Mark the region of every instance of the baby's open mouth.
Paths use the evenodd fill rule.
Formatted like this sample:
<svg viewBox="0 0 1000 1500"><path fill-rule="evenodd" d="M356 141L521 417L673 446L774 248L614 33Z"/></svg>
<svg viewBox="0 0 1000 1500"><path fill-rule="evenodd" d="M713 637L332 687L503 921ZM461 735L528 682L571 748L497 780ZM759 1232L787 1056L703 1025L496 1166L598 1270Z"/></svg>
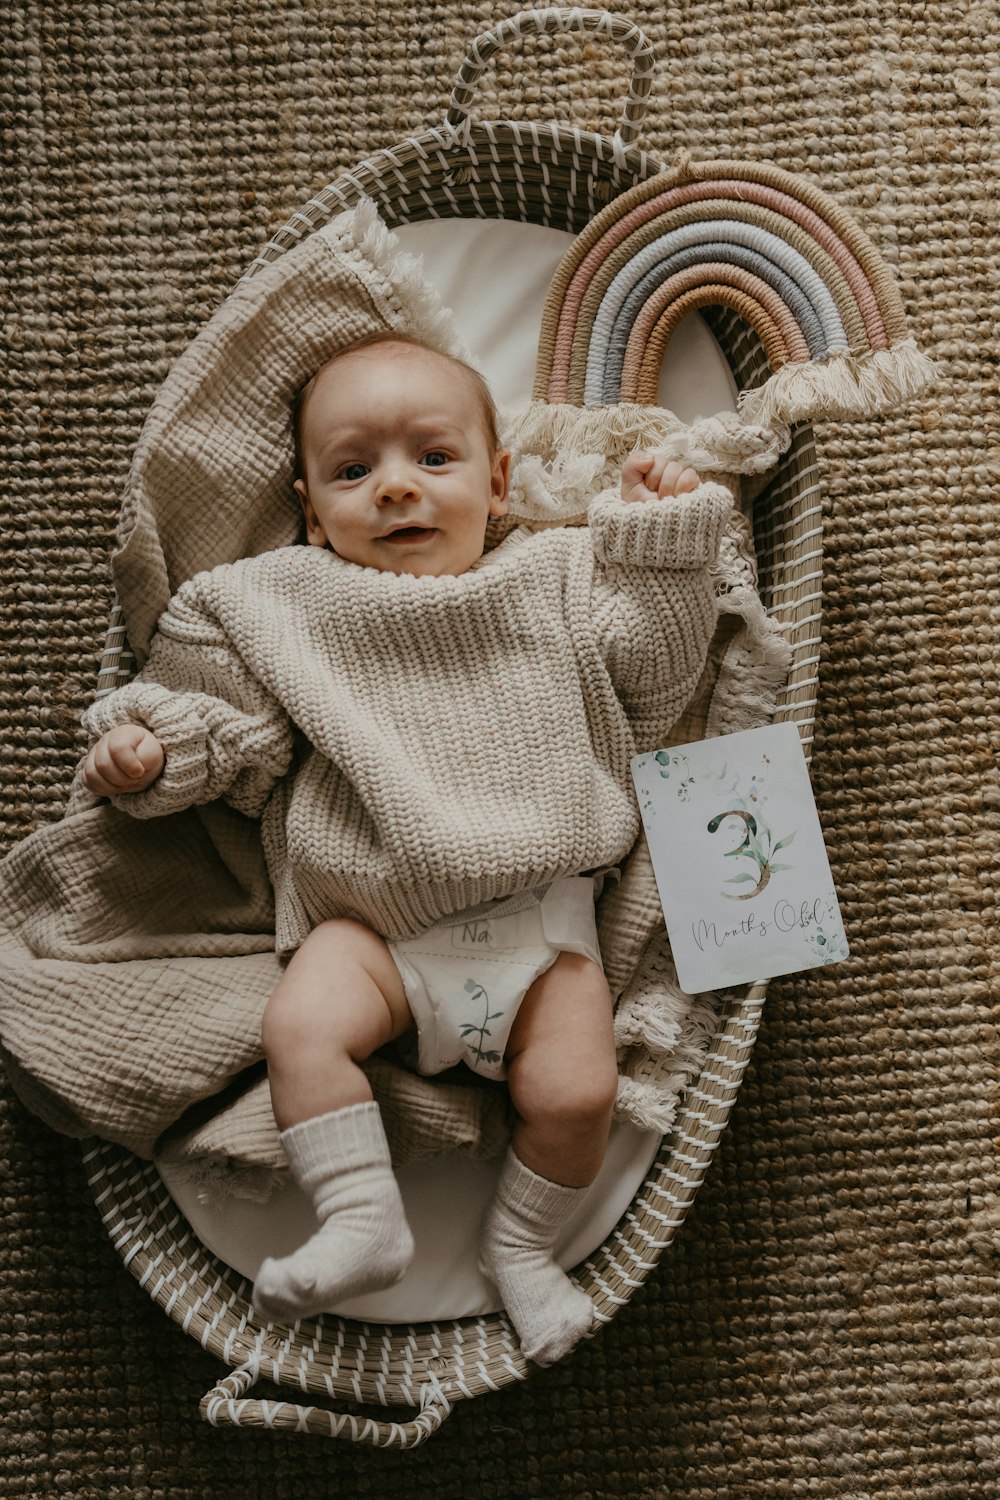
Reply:
<svg viewBox="0 0 1000 1500"><path fill-rule="evenodd" d="M429 539L437 533L435 528L416 526L407 526L396 529L382 537L383 540L393 543L414 543Z"/></svg>

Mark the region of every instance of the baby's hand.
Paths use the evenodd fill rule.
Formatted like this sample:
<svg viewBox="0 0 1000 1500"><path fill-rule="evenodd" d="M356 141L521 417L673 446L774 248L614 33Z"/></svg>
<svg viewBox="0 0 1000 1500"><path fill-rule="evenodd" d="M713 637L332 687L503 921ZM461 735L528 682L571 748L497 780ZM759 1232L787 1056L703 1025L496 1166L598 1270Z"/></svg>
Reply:
<svg viewBox="0 0 1000 1500"><path fill-rule="evenodd" d="M97 795L108 796L145 790L162 773L165 757L160 741L147 729L141 725L125 724L108 731L91 749L84 764L83 779L89 790Z"/></svg>
<svg viewBox="0 0 1000 1500"><path fill-rule="evenodd" d="M646 449L633 452L624 463L621 478L621 498L626 503L675 497L694 490L701 482L698 472L671 457L662 449Z"/></svg>

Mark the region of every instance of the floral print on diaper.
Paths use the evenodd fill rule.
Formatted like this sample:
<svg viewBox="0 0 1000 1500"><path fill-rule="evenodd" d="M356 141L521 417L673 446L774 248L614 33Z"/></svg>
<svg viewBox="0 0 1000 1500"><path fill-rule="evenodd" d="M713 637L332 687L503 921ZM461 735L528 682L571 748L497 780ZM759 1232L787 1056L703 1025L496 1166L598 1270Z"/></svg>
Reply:
<svg viewBox="0 0 1000 1500"><path fill-rule="evenodd" d="M472 1067L481 1063L494 1064L501 1062L501 1053L492 1049L486 1049L485 1041L491 1034L488 1022L501 1018L504 1013L503 1009L490 1013L488 991L474 978L466 978L463 988L470 997L470 1003L482 1004L483 1010L481 1022L473 1021L460 1023L461 1034L473 1059ZM479 1041L473 1042L469 1041L469 1037L477 1037Z"/></svg>

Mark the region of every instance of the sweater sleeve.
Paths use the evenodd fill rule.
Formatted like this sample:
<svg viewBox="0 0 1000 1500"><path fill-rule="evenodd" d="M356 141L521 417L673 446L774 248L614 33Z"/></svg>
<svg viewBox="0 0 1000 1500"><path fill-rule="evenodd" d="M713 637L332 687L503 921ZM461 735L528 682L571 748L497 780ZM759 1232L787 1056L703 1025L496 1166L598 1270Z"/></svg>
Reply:
<svg viewBox="0 0 1000 1500"><path fill-rule="evenodd" d="M591 504L588 518L595 554L602 563L629 567L680 568L702 568L714 561L733 502L731 492L723 485L705 482L692 491L677 497L625 503L611 491L602 492Z"/></svg>
<svg viewBox="0 0 1000 1500"><path fill-rule="evenodd" d="M712 570L733 498L725 486L707 483L676 499L626 503L607 493L593 501L590 514L595 559L592 596L593 616L601 655L641 749L663 740L693 695L706 661L718 613Z"/></svg>
<svg viewBox="0 0 1000 1500"><path fill-rule="evenodd" d="M116 725L135 723L148 728L161 743L166 760L161 775L145 791L121 794L110 799L115 806L139 818L155 817L223 797L240 812L259 817L276 780L289 770L294 746L292 726L281 704L245 667L217 616L199 593L199 577L183 585L160 618L147 663L132 682L91 704L82 721L93 742Z"/></svg>

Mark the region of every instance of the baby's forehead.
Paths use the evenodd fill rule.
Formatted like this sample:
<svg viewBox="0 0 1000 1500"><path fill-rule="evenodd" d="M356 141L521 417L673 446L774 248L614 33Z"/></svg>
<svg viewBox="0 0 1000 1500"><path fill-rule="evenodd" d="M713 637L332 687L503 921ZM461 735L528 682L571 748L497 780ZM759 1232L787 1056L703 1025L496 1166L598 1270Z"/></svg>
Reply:
<svg viewBox="0 0 1000 1500"><path fill-rule="evenodd" d="M328 376L363 361L370 367L383 371L406 368L411 371L418 365L462 380L468 373L460 363L444 353L422 345L387 340L334 354L317 372L313 380L318 383Z"/></svg>
<svg viewBox="0 0 1000 1500"><path fill-rule="evenodd" d="M299 410L307 438L316 436L309 410L317 393L326 398L322 416L315 414L325 430L345 415L329 403L339 401L340 392L347 387L347 405L353 407L352 424L365 421L365 413L357 411L352 383L358 379L360 371L395 384L393 399L399 399L410 418L418 418L423 411L429 419L446 411L463 430L479 414L488 446L493 444L495 423L488 394L476 372L462 361L422 344L386 339L337 353L318 369L303 392ZM460 392L462 400L456 404L455 398Z"/></svg>

